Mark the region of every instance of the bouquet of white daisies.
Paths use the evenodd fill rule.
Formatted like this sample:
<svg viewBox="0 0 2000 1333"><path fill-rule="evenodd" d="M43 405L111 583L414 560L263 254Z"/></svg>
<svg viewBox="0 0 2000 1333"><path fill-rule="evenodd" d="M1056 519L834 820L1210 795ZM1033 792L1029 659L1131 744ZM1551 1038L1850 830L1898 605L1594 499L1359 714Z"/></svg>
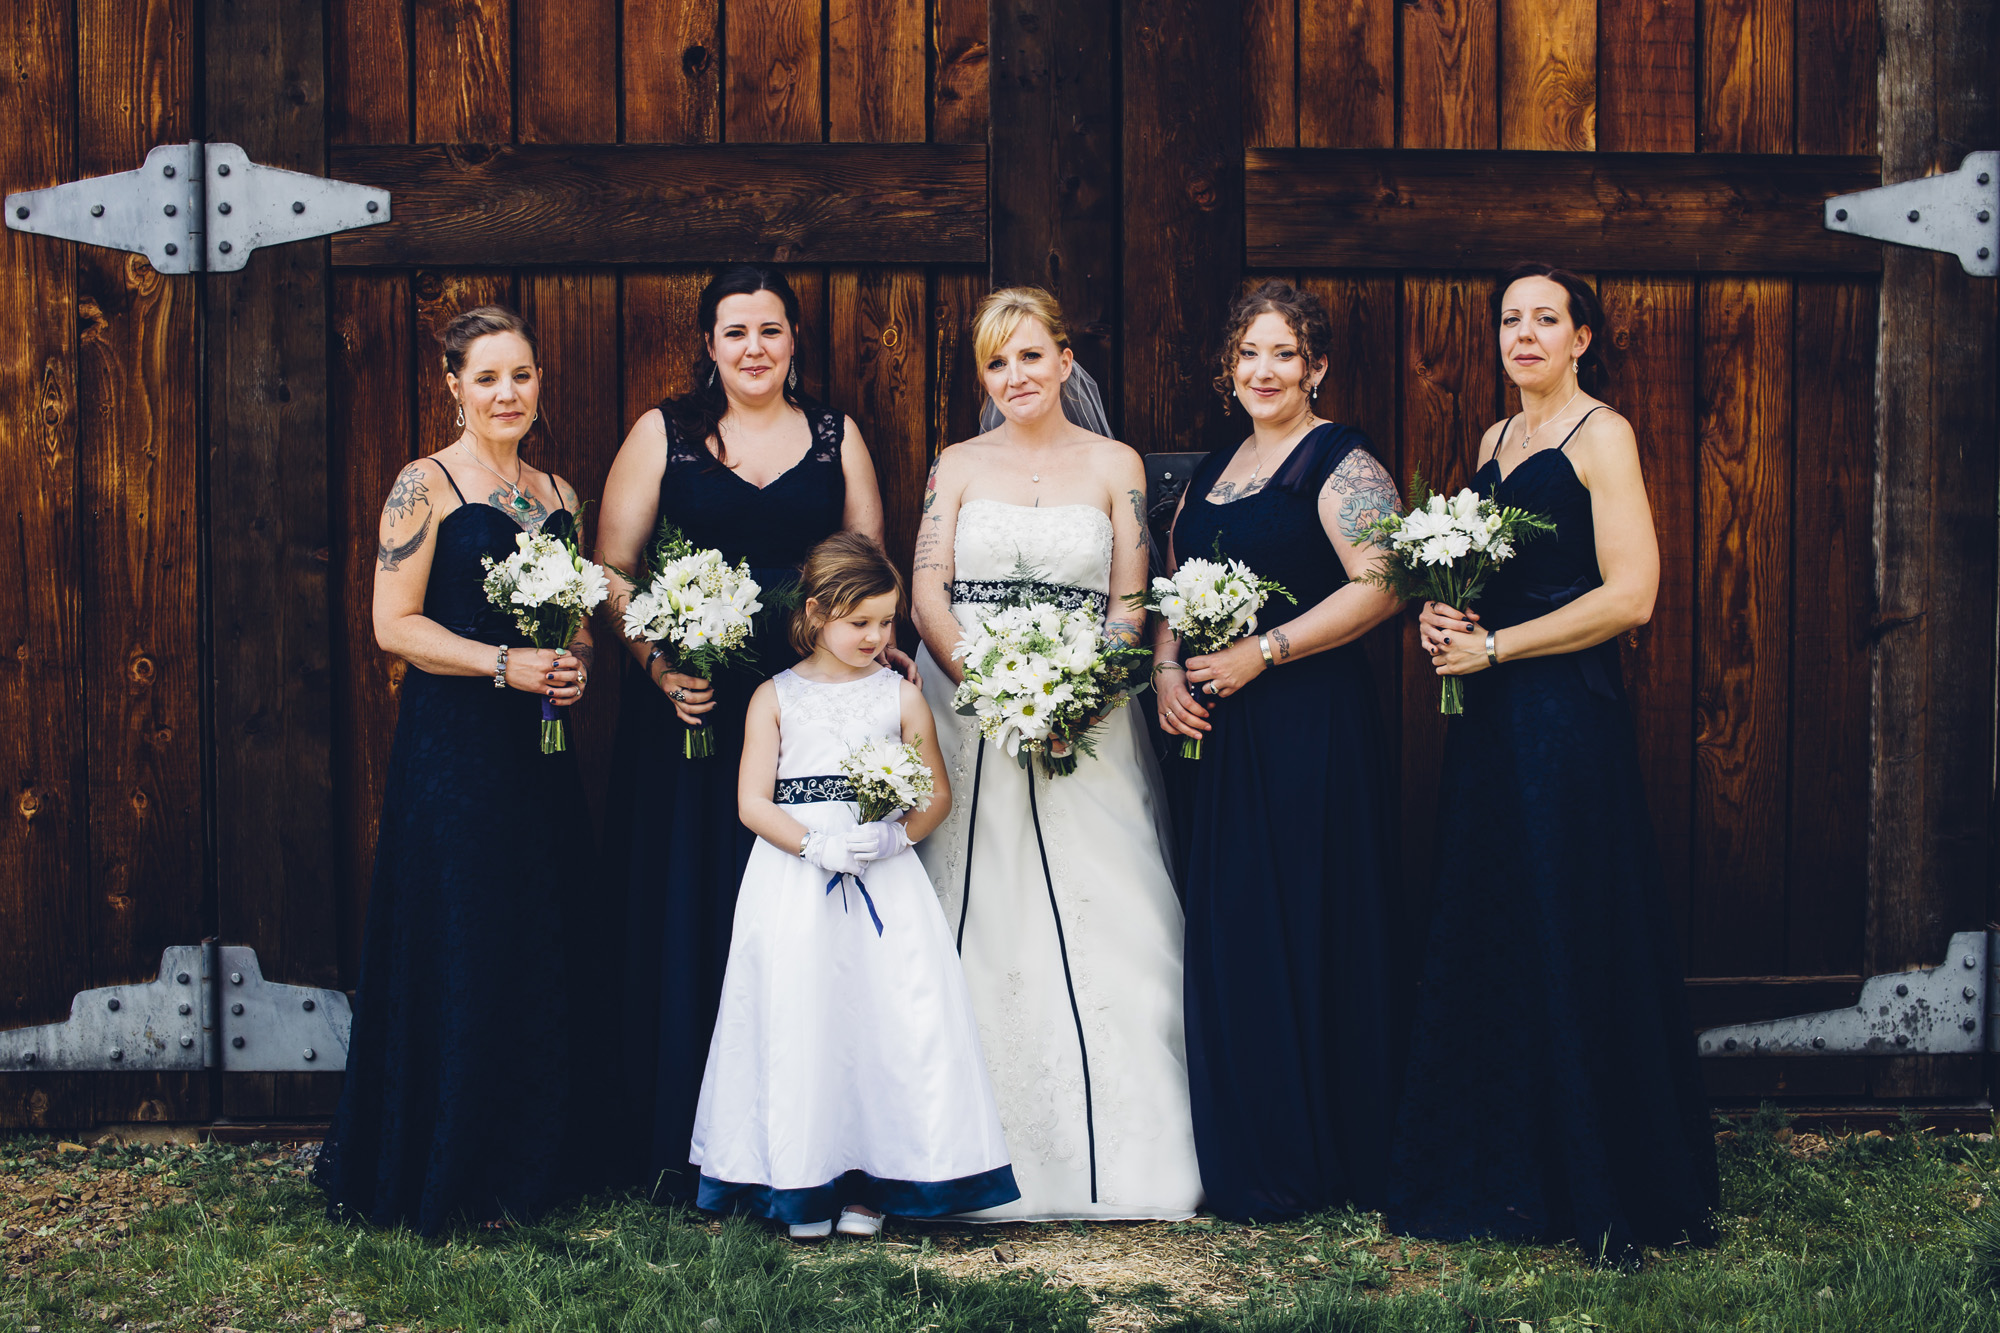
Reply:
<svg viewBox="0 0 2000 1333"><path fill-rule="evenodd" d="M855 790L862 824L881 820L898 811L923 811L930 805L934 789L933 771L922 761L921 740L905 744L878 738L861 743L841 759L840 768Z"/></svg>
<svg viewBox="0 0 2000 1333"><path fill-rule="evenodd" d="M1383 549L1388 558L1367 580L1405 600L1424 597L1464 611L1480 596L1492 571L1514 555L1518 544L1556 528L1551 518L1529 511L1503 505L1468 488L1449 498L1429 490L1420 473L1413 473L1410 491L1411 507L1407 514L1386 513L1362 533L1361 542ZM1442 685L1440 713L1455 715L1463 712L1463 682L1458 676L1446 676Z"/></svg>
<svg viewBox="0 0 2000 1333"><path fill-rule="evenodd" d="M1091 730L1144 683L1149 650L1113 642L1104 635L1098 614L1086 608L1066 611L1048 602L1028 600L1024 590L1022 600L981 619L959 642L952 655L963 663L964 677L952 700L957 713L977 718L982 736L996 740L1025 768L1038 753L1050 777L1075 772L1078 754L1095 755Z"/></svg>
<svg viewBox="0 0 2000 1333"><path fill-rule="evenodd" d="M1126 596L1128 605L1160 615L1182 644L1197 655L1213 654L1256 630L1258 613L1273 594L1294 601L1283 585L1261 577L1241 561L1223 557L1218 536L1214 559L1195 557L1182 562L1171 577L1156 577L1147 591ZM1182 757L1200 759L1201 740L1183 737Z"/></svg>
<svg viewBox="0 0 2000 1333"><path fill-rule="evenodd" d="M519 630L538 648L568 649L587 615L607 596L608 588L603 568L583 558L574 542L546 534L523 532L516 537L517 551L500 561L483 557L485 595L493 605L512 614ZM566 749L564 721L554 704L544 695L542 706L541 752L552 753Z"/></svg>
<svg viewBox="0 0 2000 1333"><path fill-rule="evenodd" d="M679 670L711 681L727 666L749 661L755 654L750 645L753 617L763 609L762 590L745 561L730 567L717 549L696 549L679 530L664 522L645 555L644 586L627 602L622 625L627 638L667 644ZM714 749L713 729L705 726L685 729L684 757L710 757Z"/></svg>

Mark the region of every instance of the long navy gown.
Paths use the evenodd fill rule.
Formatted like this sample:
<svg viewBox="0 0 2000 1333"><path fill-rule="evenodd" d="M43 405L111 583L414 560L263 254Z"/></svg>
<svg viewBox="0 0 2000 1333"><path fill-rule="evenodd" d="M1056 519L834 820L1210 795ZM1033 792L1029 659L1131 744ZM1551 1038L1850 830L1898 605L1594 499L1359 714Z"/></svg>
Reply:
<svg viewBox="0 0 2000 1333"><path fill-rule="evenodd" d="M1515 660L1464 678L1464 713L1450 720L1439 796L1438 846L1465 850L1442 856L1398 1129L1388 1221L1401 1232L1432 1237L1575 1241L1587 1252L1621 1259L1637 1245L1712 1241L1717 1186L1712 1134L1615 641L1576 653ZM1477 606L1483 628L1501 630L1547 613L1600 584L1589 493L1566 455L1565 442L1522 458L1504 478L1496 460L1483 465L1474 482L1481 493L1555 519L1557 531L1531 540L1495 572Z"/></svg>
<svg viewBox="0 0 2000 1333"><path fill-rule="evenodd" d="M530 1219L585 1185L576 1128L584 1069L564 986L581 908L594 883L591 833L574 752L541 753L539 696L492 685L490 676L438 676L411 666L405 675L385 788L343 1095L315 1171L332 1215L435 1233L456 1220ZM480 558L511 555L521 528L498 508L465 502L438 522L423 614L453 632L483 643L529 646L512 619L486 601ZM542 530L565 539L574 533L573 517L559 509Z"/></svg>
<svg viewBox="0 0 2000 1333"><path fill-rule="evenodd" d="M613 766L606 856L629 893L622 1057L626 1111L634 1118L632 1180L657 1198L693 1201L700 1173L688 1162L695 1114L729 952L737 890L756 838L739 822L737 784L747 705L758 684L797 660L787 643L788 614L775 608L759 616L755 662L713 681L715 707L703 717L715 733L715 752L704 758L683 757L683 727L666 696L633 663L623 684L618 747ZM698 547L719 549L730 563L746 558L765 590L796 585L799 566L812 547L841 528L846 498L841 456L845 416L809 403L810 447L799 463L761 489L719 463L703 442L684 439L663 404L669 446L658 510Z"/></svg>
<svg viewBox="0 0 2000 1333"><path fill-rule="evenodd" d="M1185 841L1185 1020L1195 1139L1207 1205L1224 1218L1272 1221L1381 1197L1391 1108L1385 914L1391 862L1386 749L1368 662L1359 641L1270 668L1240 691L1210 706L1212 726L1193 769L1192 817ZM1338 590L1348 578L1318 516L1318 497L1334 467L1367 440L1360 432L1329 422L1299 441L1264 490L1222 506L1205 499L1235 451L1217 450L1194 475L1174 531L1174 552L1182 560L1220 551L1285 586L1297 604L1271 597L1259 618L1260 632L1280 627Z"/></svg>

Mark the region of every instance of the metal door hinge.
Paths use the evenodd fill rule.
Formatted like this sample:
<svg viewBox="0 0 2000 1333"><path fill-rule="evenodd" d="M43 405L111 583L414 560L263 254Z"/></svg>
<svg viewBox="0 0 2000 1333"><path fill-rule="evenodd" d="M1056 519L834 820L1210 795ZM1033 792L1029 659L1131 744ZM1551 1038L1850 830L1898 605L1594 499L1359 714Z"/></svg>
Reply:
<svg viewBox="0 0 2000 1333"><path fill-rule="evenodd" d="M158 976L150 982L85 990L74 997L67 1022L0 1031L0 1071L198 1071L217 1067L226 1072L340 1071L345 1069L352 1013L347 997L340 991L275 983L264 980L254 948L211 944L167 947Z"/></svg>
<svg viewBox="0 0 2000 1333"><path fill-rule="evenodd" d="M191 142L154 147L141 168L5 196L5 218L8 228L143 254L155 270L169 274L241 270L255 249L389 221L390 193L383 190L255 164L237 144Z"/></svg>
<svg viewBox="0 0 2000 1333"><path fill-rule="evenodd" d="M1864 981L1858 1003L1853 1007L1777 1019L1712 1028L1699 1034L1699 1052L1704 1057L1879 1055L1976 1055L1993 1048L1995 1009L2000 1003L1991 966L2000 959L1987 931L1954 933L1945 961L1937 967L1874 977Z"/></svg>
<svg viewBox="0 0 2000 1333"><path fill-rule="evenodd" d="M1985 277L2000 275L2000 150L1968 153L1957 170L1830 198L1824 204L1826 229L1957 255L1967 274Z"/></svg>

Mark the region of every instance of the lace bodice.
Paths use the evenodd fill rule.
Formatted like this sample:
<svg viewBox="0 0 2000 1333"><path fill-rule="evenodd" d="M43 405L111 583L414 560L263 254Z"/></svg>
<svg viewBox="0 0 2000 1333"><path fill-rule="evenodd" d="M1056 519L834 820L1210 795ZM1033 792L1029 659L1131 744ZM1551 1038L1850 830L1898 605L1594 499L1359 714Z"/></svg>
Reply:
<svg viewBox="0 0 2000 1333"><path fill-rule="evenodd" d="M901 740L900 675L887 668L859 680L835 684L812 682L787 669L773 678L780 708L780 748L777 777L783 779L840 774L840 762L857 744L870 739Z"/></svg>
<svg viewBox="0 0 2000 1333"><path fill-rule="evenodd" d="M1039 508L982 499L965 502L959 512L954 549L954 580L960 584L1011 580L1024 564L1039 582L1109 595L1113 532L1111 520L1094 506L1078 504ZM961 621L980 609L961 600L953 606Z"/></svg>

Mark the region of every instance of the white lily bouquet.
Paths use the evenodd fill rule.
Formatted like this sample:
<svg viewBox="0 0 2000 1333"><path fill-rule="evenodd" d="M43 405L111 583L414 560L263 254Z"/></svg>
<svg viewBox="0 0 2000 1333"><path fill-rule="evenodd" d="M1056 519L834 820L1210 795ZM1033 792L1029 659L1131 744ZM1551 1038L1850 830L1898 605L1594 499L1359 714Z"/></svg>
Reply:
<svg viewBox="0 0 2000 1333"><path fill-rule="evenodd" d="M1464 611L1480 596L1492 571L1514 555L1518 544L1555 529L1554 520L1533 512L1501 504L1468 488L1449 498L1429 490L1420 473L1413 473L1410 490L1411 508L1407 514L1386 513L1362 533L1360 541L1385 550L1387 561L1366 579L1404 600L1424 597ZM1439 711L1450 716L1463 713L1463 681L1457 676L1444 677Z"/></svg>
<svg viewBox="0 0 2000 1333"><path fill-rule="evenodd" d="M517 551L500 561L483 557L485 595L493 605L512 614L519 630L538 648L568 649L588 614L607 597L608 585L602 567L582 557L574 541L525 531L516 536ZM542 697L541 752L546 754L566 750L565 725L559 710L547 696Z"/></svg>
<svg viewBox="0 0 2000 1333"><path fill-rule="evenodd" d="M1049 602L1030 600L1025 577L1020 600L981 619L953 650L954 659L964 662L964 677L952 700L958 714L977 717L982 736L995 740L1026 769L1037 754L1051 778L1075 772L1079 754L1096 755L1091 731L1144 684L1150 650L1108 640L1096 613L1087 608L1066 611Z"/></svg>
<svg viewBox="0 0 2000 1333"><path fill-rule="evenodd" d="M863 824L884 819L898 811L924 811L930 805L935 786L932 770L923 762L920 741L906 744L880 739L865 741L844 756L839 766L854 788Z"/></svg>
<svg viewBox="0 0 2000 1333"><path fill-rule="evenodd" d="M1199 655L1211 654L1256 631L1258 613L1273 594L1294 602L1288 591L1275 581L1262 578L1241 561L1223 557L1218 536L1214 559L1195 557L1182 562L1171 577L1156 577L1147 591L1126 596L1127 605L1160 615L1182 644ZM1183 758L1200 759L1201 739L1183 737L1181 751ZM1212 709L1216 701L1204 698L1203 703Z"/></svg>
<svg viewBox="0 0 2000 1333"><path fill-rule="evenodd" d="M696 549L679 530L664 522L645 556L645 586L631 598L623 614L623 629L628 638L669 645L677 669L712 681L725 667L753 660L755 651L750 645L753 617L762 610L761 589L744 560L731 567L717 549ZM714 733L709 726L685 728L683 750L686 758L707 757L714 753Z"/></svg>

